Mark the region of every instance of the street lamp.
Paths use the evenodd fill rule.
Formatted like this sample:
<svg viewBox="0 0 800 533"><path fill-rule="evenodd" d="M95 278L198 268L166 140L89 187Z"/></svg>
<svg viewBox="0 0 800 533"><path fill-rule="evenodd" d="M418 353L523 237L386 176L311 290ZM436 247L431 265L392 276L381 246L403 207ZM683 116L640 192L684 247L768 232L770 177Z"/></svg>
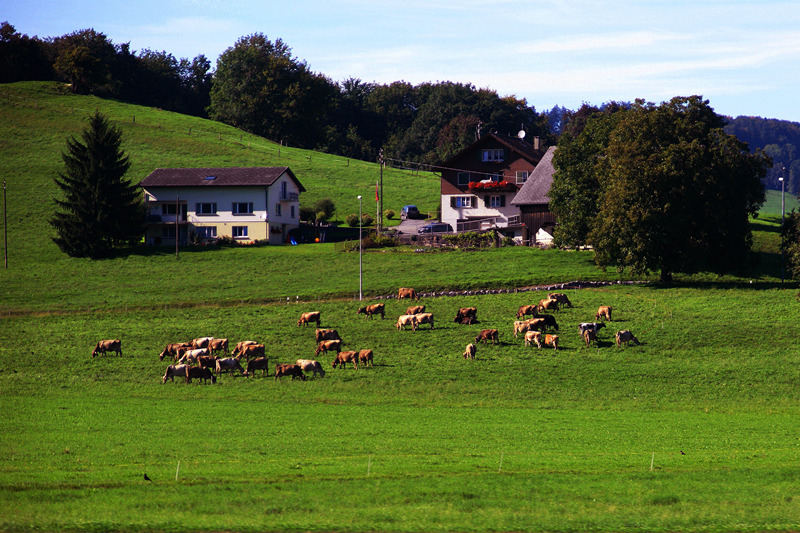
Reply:
<svg viewBox="0 0 800 533"><path fill-rule="evenodd" d="M785 183L783 174L785 174L785 166L782 169L782 176L778 178L781 183L782 191L782 208L781 227L781 231L782 237L784 230L785 206ZM783 237L781 243L781 285L783 286L785 275L785 261L784 254Z"/></svg>
<svg viewBox="0 0 800 533"><path fill-rule="evenodd" d="M359 204L359 301L363 300L363 261L362 238L362 228L363 224L362 211L362 196L360 195L358 196Z"/></svg>

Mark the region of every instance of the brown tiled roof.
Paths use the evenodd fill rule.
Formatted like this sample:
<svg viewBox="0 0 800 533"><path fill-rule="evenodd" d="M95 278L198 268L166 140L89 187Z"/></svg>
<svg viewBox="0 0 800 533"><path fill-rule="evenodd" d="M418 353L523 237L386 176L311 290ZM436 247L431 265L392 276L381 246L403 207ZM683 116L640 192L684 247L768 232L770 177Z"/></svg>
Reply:
<svg viewBox="0 0 800 533"><path fill-rule="evenodd" d="M549 148L511 202L512 205L550 204L548 195L553 179L554 168L552 162L553 155L555 151L556 147L554 146Z"/></svg>
<svg viewBox="0 0 800 533"><path fill-rule="evenodd" d="M229 167L227 168L161 168L155 170L140 182L139 186L144 188L165 187L226 187L249 186L270 186L285 172L296 184L302 193L306 190L288 167Z"/></svg>
<svg viewBox="0 0 800 533"><path fill-rule="evenodd" d="M468 147L460 151L459 153L445 161L435 169L440 171L449 169L458 163L456 162L466 153L473 152L481 146L493 140L499 143L525 159L535 165L537 164L543 155L542 151L535 149L533 144L517 137L513 137L494 133L490 133L483 136Z"/></svg>

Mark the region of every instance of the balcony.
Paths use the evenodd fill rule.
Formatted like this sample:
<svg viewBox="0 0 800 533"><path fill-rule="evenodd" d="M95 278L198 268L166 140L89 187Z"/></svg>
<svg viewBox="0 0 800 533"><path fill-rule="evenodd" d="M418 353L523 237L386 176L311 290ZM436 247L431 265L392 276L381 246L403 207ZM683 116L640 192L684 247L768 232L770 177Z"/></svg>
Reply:
<svg viewBox="0 0 800 533"><path fill-rule="evenodd" d="M285 202L297 202L299 199L299 193L293 192L284 193L282 192L280 196L280 201Z"/></svg>

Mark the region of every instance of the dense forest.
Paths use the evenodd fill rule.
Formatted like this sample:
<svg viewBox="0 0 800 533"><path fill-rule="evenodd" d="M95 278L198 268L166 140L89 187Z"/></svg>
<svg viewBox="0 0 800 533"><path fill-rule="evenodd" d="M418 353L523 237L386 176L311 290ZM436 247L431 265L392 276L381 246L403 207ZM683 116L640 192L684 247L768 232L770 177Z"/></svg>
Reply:
<svg viewBox="0 0 800 533"><path fill-rule="evenodd" d="M530 138L537 136L548 146L556 143L560 133L579 129L590 106L574 111L558 106L540 113L522 97L498 95L495 91L463 83L441 82L413 85L402 80L383 85L354 78L336 82L322 74L311 71L306 63L292 56L290 48L279 39L273 41L259 33L243 37L219 56L215 69L204 55L179 59L165 51L131 51L129 43L116 44L98 30L86 29L57 37L38 38L20 34L9 22L0 23L0 83L29 80L64 81L75 93L100 96L221 121L281 143L374 162L381 157L394 165L433 164L443 161L473 142L484 131L515 135L522 128ZM765 178L767 188L780 189L779 177L785 172L787 193L800 193L800 123L751 117L731 118L726 131L767 152L776 163Z"/></svg>

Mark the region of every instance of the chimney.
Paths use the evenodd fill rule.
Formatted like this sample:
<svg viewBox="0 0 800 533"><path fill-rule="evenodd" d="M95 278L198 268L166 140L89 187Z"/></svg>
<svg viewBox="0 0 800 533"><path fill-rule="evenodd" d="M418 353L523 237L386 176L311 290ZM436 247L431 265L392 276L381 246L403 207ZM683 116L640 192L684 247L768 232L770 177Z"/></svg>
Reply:
<svg viewBox="0 0 800 533"><path fill-rule="evenodd" d="M538 151L540 147L540 141L538 136L536 136L535 135L533 144L534 146L534 150L536 150Z"/></svg>

